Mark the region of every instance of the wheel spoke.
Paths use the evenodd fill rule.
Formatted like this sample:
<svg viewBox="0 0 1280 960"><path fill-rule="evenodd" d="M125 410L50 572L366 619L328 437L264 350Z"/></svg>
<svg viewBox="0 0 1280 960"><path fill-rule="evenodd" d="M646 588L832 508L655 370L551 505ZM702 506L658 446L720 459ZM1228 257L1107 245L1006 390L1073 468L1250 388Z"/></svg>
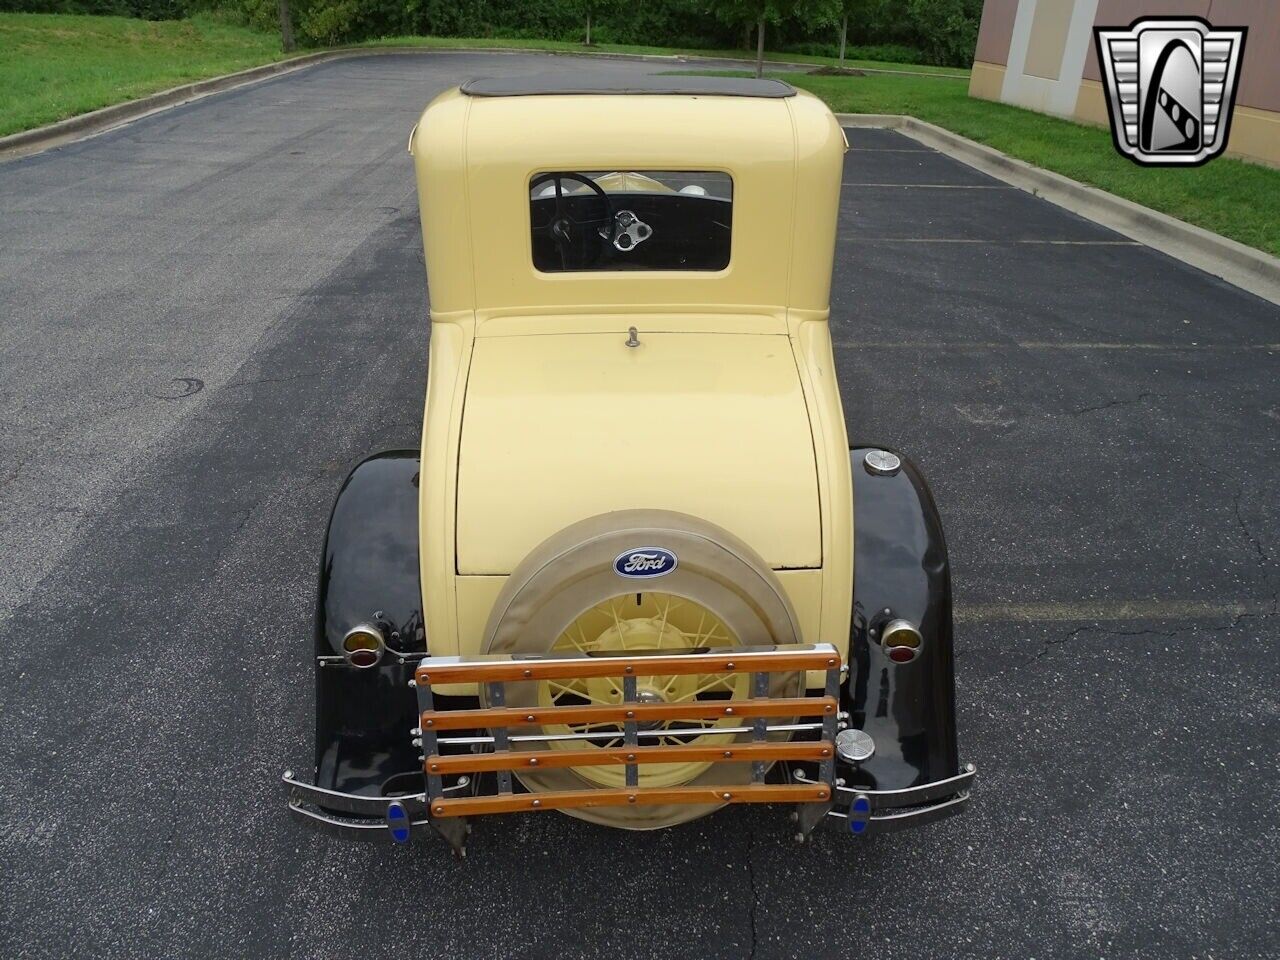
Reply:
<svg viewBox="0 0 1280 960"><path fill-rule="evenodd" d="M567 725L576 732L589 732L595 728L603 727L613 731L618 732L618 727L617 723L606 721L598 721L594 722L587 722Z"/></svg>
<svg viewBox="0 0 1280 960"><path fill-rule="evenodd" d="M699 648L732 648L739 642L734 632L715 612L697 602L660 591L634 590L595 602L563 628L555 647L580 654L632 655L642 648L680 654ZM644 689L668 703L700 704L716 710L720 703L738 702L747 696L747 687L741 675L716 672L693 675L663 675L646 678ZM544 682L541 702L563 707L582 703L616 706L621 702L620 678L604 679L566 678ZM716 731L736 718L677 720L662 724L643 742L666 746L707 742L733 737ZM626 741L623 723L616 721L558 724L551 715L544 727L594 735L599 739L554 741L549 745L558 749L622 746ZM640 768L642 785L671 785L688 782L706 766L698 763L674 761ZM602 785L622 785L625 770L619 765L573 768L585 780ZM572 191L562 188L566 205Z"/></svg>
<svg viewBox="0 0 1280 960"><path fill-rule="evenodd" d="M709 692L718 686L729 691L731 693L736 692L734 687L731 682L734 678L733 675L711 675L710 681L696 688L690 696L684 699L695 699L699 694Z"/></svg>
<svg viewBox="0 0 1280 960"><path fill-rule="evenodd" d="M609 611L612 616L619 640L625 650L625 638L620 620L617 612L616 605L610 600Z"/></svg>
<svg viewBox="0 0 1280 960"><path fill-rule="evenodd" d="M558 688L562 692L599 704L610 705L612 701L600 698L592 695L585 681L576 681L583 685L579 687L572 684L552 680L548 681L548 686L554 690ZM554 691L552 697L554 702Z"/></svg>
<svg viewBox="0 0 1280 960"><path fill-rule="evenodd" d="M575 639L569 631L567 631L561 635L561 641L565 641L579 652L583 653L587 652L585 646L585 637L583 637L582 643ZM558 640L557 646L563 646ZM579 633L581 636L581 629Z"/></svg>
<svg viewBox="0 0 1280 960"><path fill-rule="evenodd" d="M672 598L668 596L667 601L662 614L662 618L659 630L660 636L666 629L671 606Z"/></svg>

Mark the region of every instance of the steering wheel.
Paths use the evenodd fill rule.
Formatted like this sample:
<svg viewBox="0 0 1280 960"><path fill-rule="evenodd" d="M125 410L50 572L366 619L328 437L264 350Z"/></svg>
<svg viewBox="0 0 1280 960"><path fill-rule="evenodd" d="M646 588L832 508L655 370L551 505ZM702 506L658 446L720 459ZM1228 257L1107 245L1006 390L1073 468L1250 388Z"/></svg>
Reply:
<svg viewBox="0 0 1280 960"><path fill-rule="evenodd" d="M536 192L539 187L549 182L555 183L555 210L548 226L537 228L548 232L559 252L562 269L568 270L571 259L576 265L587 266L599 259L602 243L609 241L609 229L602 232L599 225L611 225L614 220L614 212L608 195L595 181L585 175L573 172L550 172L534 177L530 184L530 191L535 199L540 199ZM603 207L602 216L577 218L572 215L571 204L566 204L563 184L565 180L580 182L597 194Z"/></svg>

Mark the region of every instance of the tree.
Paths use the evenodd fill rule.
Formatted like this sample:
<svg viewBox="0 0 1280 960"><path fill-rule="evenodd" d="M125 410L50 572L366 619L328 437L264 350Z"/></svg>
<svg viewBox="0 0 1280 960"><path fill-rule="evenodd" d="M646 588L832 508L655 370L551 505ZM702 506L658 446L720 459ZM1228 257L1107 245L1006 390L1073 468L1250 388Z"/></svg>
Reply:
<svg viewBox="0 0 1280 960"><path fill-rule="evenodd" d="M294 45L293 28L289 0L278 0L278 12L280 24L283 51L287 53L293 51Z"/></svg>
<svg viewBox="0 0 1280 960"><path fill-rule="evenodd" d="M795 7L797 0L750 0L709 0L708 6L718 21L732 27L744 27L748 29L755 25L755 77L764 77L764 23L780 23Z"/></svg>
<svg viewBox="0 0 1280 960"><path fill-rule="evenodd" d="M842 0L840 14L840 35L838 65L842 70L845 66L848 26L851 9L858 0Z"/></svg>
<svg viewBox="0 0 1280 960"><path fill-rule="evenodd" d="M844 62L848 19L850 11L862 0L804 0L796 4L796 15L802 27L807 31L814 32L838 23L841 28L840 57L840 67Z"/></svg>
<svg viewBox="0 0 1280 960"><path fill-rule="evenodd" d="M967 66L972 64L982 6L981 0L907 0L906 13L918 36L918 43L928 62L945 65Z"/></svg>
<svg viewBox="0 0 1280 960"><path fill-rule="evenodd" d="M764 24L777 24L787 20L795 20L806 28L823 27L835 22L841 7L841 0L707 0L707 6L720 22L729 27L743 27L750 37L751 27L755 27L755 77L764 77Z"/></svg>
<svg viewBox="0 0 1280 960"><path fill-rule="evenodd" d="M834 0L832 12L832 22L838 22L840 29L839 51L838 66L844 69L846 57L848 30L849 20L853 18L863 23L865 28L867 21L871 19L869 7L877 5L874 0L870 3L866 0ZM881 2L878 6L883 7L885 3Z"/></svg>
<svg viewBox="0 0 1280 960"><path fill-rule="evenodd" d="M617 5L617 0L579 0L576 4L579 15L585 18L585 46L592 46L591 38L593 19L598 19L600 15L608 15Z"/></svg>

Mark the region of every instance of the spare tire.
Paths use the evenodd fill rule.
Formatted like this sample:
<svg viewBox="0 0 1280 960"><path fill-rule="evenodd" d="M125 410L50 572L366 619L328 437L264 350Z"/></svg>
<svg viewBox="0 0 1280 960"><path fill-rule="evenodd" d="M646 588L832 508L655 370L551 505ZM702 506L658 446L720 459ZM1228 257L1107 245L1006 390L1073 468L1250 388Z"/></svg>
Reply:
<svg viewBox="0 0 1280 960"><path fill-rule="evenodd" d="M514 570L496 600L486 628L484 652L497 654L679 650L801 642L796 616L777 577L751 548L728 532L701 519L669 511L637 510L605 514L571 525L540 544ZM621 681L593 680L520 682L508 685L504 702L513 708L621 702ZM639 698L649 702L695 699L744 699L750 696L749 674L679 677L639 677ZM579 808L564 812L599 824L630 829L656 829L691 820L719 808L714 804ZM750 763L683 763L639 765L639 786L734 785L750 781ZM625 768L619 764L518 772L517 776L530 792L625 786ZM750 739L750 733L713 733L714 727L735 726L736 721L674 721L643 731L641 742L718 744ZM512 734L548 734L547 749L622 745L622 727L595 725L513 728ZM800 696L804 687L802 673L771 674L770 697ZM568 733L588 733L595 739L553 739ZM786 739L790 734L777 731L771 739Z"/></svg>

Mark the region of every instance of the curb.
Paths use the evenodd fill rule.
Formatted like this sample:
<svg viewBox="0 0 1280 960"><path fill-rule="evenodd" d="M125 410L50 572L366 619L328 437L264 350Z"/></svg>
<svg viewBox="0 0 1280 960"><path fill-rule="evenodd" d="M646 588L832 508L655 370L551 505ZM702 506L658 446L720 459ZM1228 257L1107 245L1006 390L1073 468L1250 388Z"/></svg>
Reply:
<svg viewBox="0 0 1280 960"><path fill-rule="evenodd" d="M352 57L403 54L465 54L469 53L566 56L678 64L707 61L754 67L755 60L679 55L631 54L602 51L565 51L499 47L443 47L388 46L343 48L315 52L171 88L151 95L102 108L47 125L0 137L0 162L38 153L74 140L89 137L161 110L328 61ZM784 61L767 61L767 67L810 71L824 65ZM948 78L955 79L953 75L867 68L858 68L865 72Z"/></svg>
<svg viewBox="0 0 1280 960"><path fill-rule="evenodd" d="M1280 260L1263 252L1114 195L1042 169L909 115L835 114L843 126L892 128L994 177L1207 272L1274 303L1280 304ZM669 55L544 51L507 48L480 48L371 47L320 51L172 88L146 97L96 110L42 127L0 137L0 161L34 154L71 141L91 136L170 107L333 60L355 57L400 54L544 54L638 61L684 63L708 58ZM771 65L813 70L816 65L770 61ZM724 63L746 63L754 61L723 59Z"/></svg>
<svg viewBox="0 0 1280 960"><path fill-rule="evenodd" d="M0 137L0 162L32 155L75 140L86 138L162 110L326 62L353 57L404 54L528 54L586 56L615 59L680 63L695 59L676 55L631 54L530 50L503 47L443 48L402 46L344 48L314 52L171 88L147 96L102 108L47 125ZM724 60L731 64L755 61Z"/></svg>
<svg viewBox="0 0 1280 960"><path fill-rule="evenodd" d="M1032 165L927 122L908 115L835 114L842 126L891 128L897 130L976 169L1204 271L1280 306L1280 259L1256 249L1133 202Z"/></svg>
<svg viewBox="0 0 1280 960"><path fill-rule="evenodd" d="M0 161L30 155L73 140L90 136L165 108L306 67L342 55L338 52L325 51L266 64L241 71L171 88L148 96L95 110L44 126L0 137Z"/></svg>

